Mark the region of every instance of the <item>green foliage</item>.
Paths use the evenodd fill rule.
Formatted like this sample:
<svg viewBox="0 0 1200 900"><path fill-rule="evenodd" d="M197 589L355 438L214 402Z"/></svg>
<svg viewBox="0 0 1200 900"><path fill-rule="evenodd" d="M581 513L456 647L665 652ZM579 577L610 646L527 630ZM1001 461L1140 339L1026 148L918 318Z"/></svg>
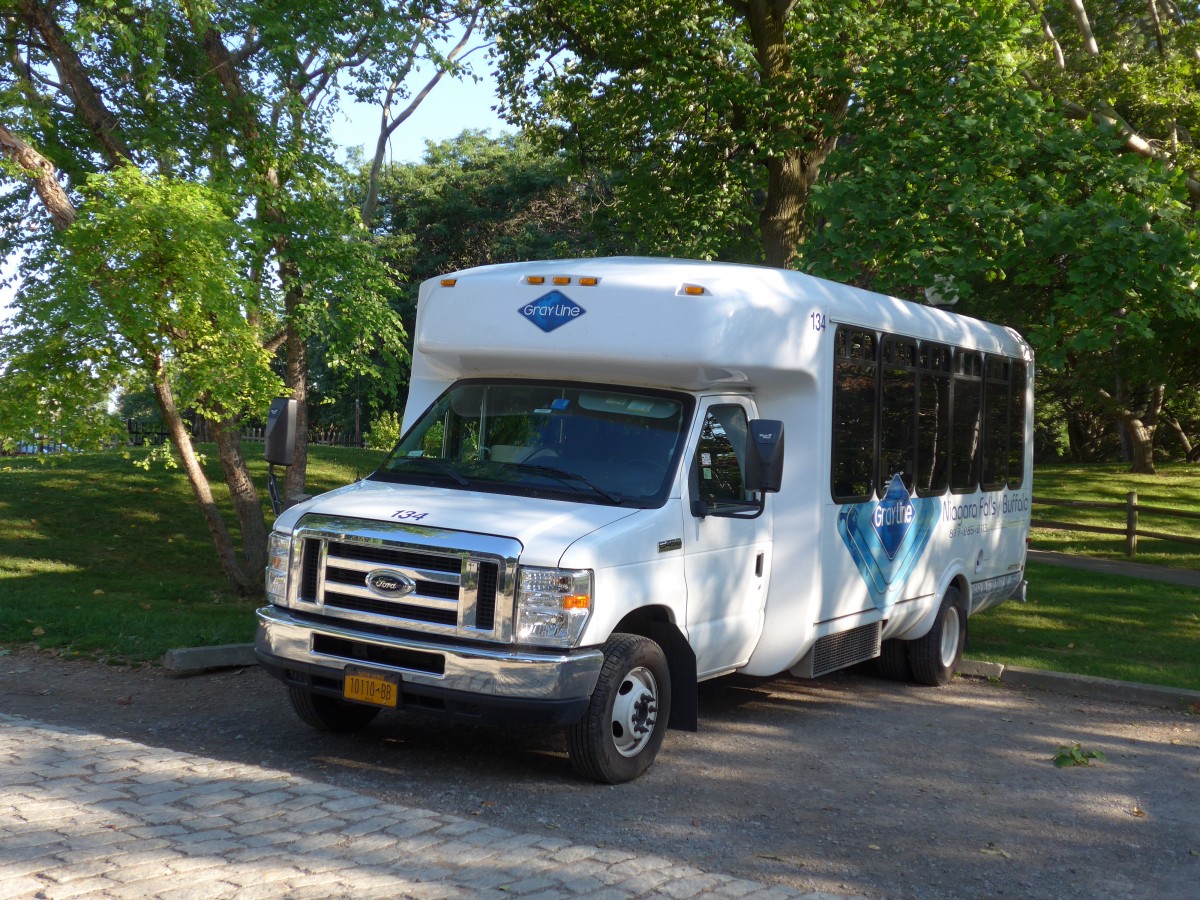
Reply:
<svg viewBox="0 0 1200 900"><path fill-rule="evenodd" d="M308 380L306 340L320 338L322 371L344 378L397 381L404 360L404 325L386 302L395 280L344 198L346 173L337 163L327 134L343 98L395 103L408 96L404 81L419 60L450 68L441 50L457 22L473 8L462 0L248 3L238 0L183 4L169 2L60 4L29 0L10 10L0 40L6 65L0 76L0 121L20 139L0 146L0 255L24 254L24 280L16 299L18 313L2 347L7 360L0 374L0 435L22 435L48 422L99 443L105 437L93 414L119 384L154 382L164 419L187 407L220 424L260 415L285 376L288 390L302 394ZM244 567L217 522L211 529L229 578L245 587L261 566L263 524L236 451L228 448L223 469L247 543ZM67 191L52 220L29 187L51 183ZM176 448L201 498L208 488L196 466L187 468L187 444ZM22 146L41 154L42 161L16 163ZM292 468L288 482L303 482L303 467Z"/></svg>
<svg viewBox="0 0 1200 900"><path fill-rule="evenodd" d="M1058 768L1091 765L1092 761L1106 762L1106 755L1101 751L1086 750L1076 741L1073 745L1060 745L1053 758L1054 765Z"/></svg>
<svg viewBox="0 0 1200 900"><path fill-rule="evenodd" d="M247 228L230 217L230 199L207 186L156 176L146 176L133 167L122 167L108 174L92 176L82 190L84 201L79 221L65 233L58 251L46 263L35 286L24 292L23 315L45 322L57 317L77 331L73 338L130 367L152 369L162 362L174 370L178 401L207 416L237 415L261 409L280 389L279 379L270 371L270 358L244 311L258 307L257 289L245 278L245 249L252 239Z"/></svg>
<svg viewBox="0 0 1200 900"><path fill-rule="evenodd" d="M984 4L923 0L869 4L809 0L790 4L697 0L612 5L544 0L511 8L496 23L502 92L510 114L553 147L565 147L582 165L610 172L613 212L640 251L754 262L773 258L769 224L802 216L833 143L848 147L872 137L863 124L883 119L885 106L896 112L893 131L908 134L912 160L937 164L937 155L927 160L921 149L936 152L936 141L923 141L922 132L945 114L948 94L970 82L976 58L1008 59L1013 43L1031 24L1027 4L1009 0ZM998 106L1009 131L1020 117ZM798 227L793 240L805 239Z"/></svg>
<svg viewBox="0 0 1200 900"><path fill-rule="evenodd" d="M873 32L902 4L889 4L882 14L866 3L805 2L796 4L770 50L757 46L747 7L766 5L692 0L599 4L585 0L536 0L508 8L493 24L498 40L501 91L509 114L522 124L537 129L549 148L564 147L583 167L609 173L612 208L635 252L759 262L764 256L759 219L771 162L791 152L821 154L843 94L848 97L855 62L874 38Z"/></svg>
<svg viewBox="0 0 1200 900"><path fill-rule="evenodd" d="M614 245L587 185L574 178L569 160L561 153L545 153L528 139L510 134L493 139L480 132L467 130L452 140L428 145L422 163L386 167L381 178L379 222L398 267L410 274L410 289L425 278L468 267L518 260L591 256L613 251Z"/></svg>
<svg viewBox="0 0 1200 900"><path fill-rule="evenodd" d="M365 442L368 449L387 451L392 449L400 438L401 426L400 416L394 410L380 415L375 419L367 430L365 436Z"/></svg>
<svg viewBox="0 0 1200 900"><path fill-rule="evenodd" d="M1167 404L1183 408L1200 383L1200 244L1185 149L1174 164L1129 151L1128 129L1113 127L1113 119L1161 125L1167 108L1182 112L1200 102L1196 90L1136 102L1128 90L1132 70L1157 70L1182 92L1183 82L1166 73L1194 68L1185 31L1174 32L1176 55L1148 53L1146 39L1128 46L1110 32L1112 62L1100 63L1080 50L1065 71L1044 62L1048 44L1024 4L995 4L982 11L981 28L969 27L947 44L955 22L944 22L945 34L929 40L931 51L951 45L963 52L957 77L944 65L911 66L898 49L896 70L869 66L837 151L830 156L812 205L813 232L804 250L807 269L920 301L925 289L949 282L963 312L1011 325L1024 333L1037 350L1042 394L1065 414L1071 450L1090 459L1103 455L1105 443L1087 430L1101 416L1110 423L1158 420L1158 389L1165 386ZM1077 31L1064 6L1057 11L1056 33L1075 41ZM1097 89L1102 82L1129 101L1118 113ZM1082 120L1072 112L1086 108L1101 110L1103 117ZM1110 25L1130 36L1146 22ZM1032 70L1050 89L1029 91Z"/></svg>

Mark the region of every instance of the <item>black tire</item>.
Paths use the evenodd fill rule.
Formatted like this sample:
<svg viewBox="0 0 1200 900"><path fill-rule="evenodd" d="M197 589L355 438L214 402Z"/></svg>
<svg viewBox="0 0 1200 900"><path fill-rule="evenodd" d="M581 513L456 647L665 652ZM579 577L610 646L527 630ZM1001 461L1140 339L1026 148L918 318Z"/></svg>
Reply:
<svg viewBox="0 0 1200 900"><path fill-rule="evenodd" d="M371 723L380 711L379 707L351 703L296 687L289 687L289 697L294 710L302 721L316 730L338 733L349 733L361 730Z"/></svg>
<svg viewBox="0 0 1200 900"><path fill-rule="evenodd" d="M914 680L918 683L935 686L945 685L950 681L958 665L965 647L967 631L967 611L958 588L952 586L947 589L932 627L927 635L909 643L909 658Z"/></svg>
<svg viewBox="0 0 1200 900"><path fill-rule="evenodd" d="M877 673L882 677L893 680L902 681L911 681L913 676L909 658L909 642L896 639L889 639L882 642L880 655L875 661Z"/></svg>
<svg viewBox="0 0 1200 900"><path fill-rule="evenodd" d="M613 634L603 647L605 661L585 715L581 720L567 728L567 740L570 759L575 771L582 776L601 783L616 784L634 780L652 764L662 744L670 714L671 688L669 669L665 655L659 645L647 637L625 634Z"/></svg>

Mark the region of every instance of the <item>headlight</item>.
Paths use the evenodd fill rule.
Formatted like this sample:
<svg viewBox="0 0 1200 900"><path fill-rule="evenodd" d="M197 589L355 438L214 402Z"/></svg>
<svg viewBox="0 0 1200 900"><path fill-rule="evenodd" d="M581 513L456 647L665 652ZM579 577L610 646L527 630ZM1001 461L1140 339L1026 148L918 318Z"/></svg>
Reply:
<svg viewBox="0 0 1200 900"><path fill-rule="evenodd" d="M287 582L291 545L290 535L272 532L268 541L268 558L266 570L266 592L268 601L275 605L286 606Z"/></svg>
<svg viewBox="0 0 1200 900"><path fill-rule="evenodd" d="M573 570L523 567L519 570L517 595L516 638L518 642L551 646L570 647L577 643L590 616L592 597L592 572L588 570Z"/></svg>

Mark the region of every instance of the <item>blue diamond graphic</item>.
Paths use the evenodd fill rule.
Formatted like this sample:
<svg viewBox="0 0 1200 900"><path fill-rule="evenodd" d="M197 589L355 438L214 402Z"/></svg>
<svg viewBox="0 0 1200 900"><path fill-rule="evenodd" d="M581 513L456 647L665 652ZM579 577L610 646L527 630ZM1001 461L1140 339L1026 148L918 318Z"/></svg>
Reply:
<svg viewBox="0 0 1200 900"><path fill-rule="evenodd" d="M872 525L880 539L889 559L894 559L898 550L914 521L914 506L899 474L893 478L885 495L872 511Z"/></svg>
<svg viewBox="0 0 1200 900"><path fill-rule="evenodd" d="M534 301L519 308L518 313L548 334L552 331L582 316L587 311L558 290L554 290Z"/></svg>

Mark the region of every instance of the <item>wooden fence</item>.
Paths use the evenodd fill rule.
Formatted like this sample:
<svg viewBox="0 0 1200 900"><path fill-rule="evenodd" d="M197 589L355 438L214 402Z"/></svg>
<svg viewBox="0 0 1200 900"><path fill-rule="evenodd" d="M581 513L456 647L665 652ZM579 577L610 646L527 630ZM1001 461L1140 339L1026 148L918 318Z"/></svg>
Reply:
<svg viewBox="0 0 1200 900"><path fill-rule="evenodd" d="M1138 537L1172 541L1200 546L1200 538L1173 534L1139 528L1139 514L1178 519L1200 519L1200 513L1139 504L1136 490L1127 493L1125 503L1115 502L1067 500L1033 497L1034 508L1038 506L1067 507L1125 511L1125 527L1102 526L1033 518L1030 524L1036 528L1116 535L1124 536L1126 556L1136 557Z"/></svg>

